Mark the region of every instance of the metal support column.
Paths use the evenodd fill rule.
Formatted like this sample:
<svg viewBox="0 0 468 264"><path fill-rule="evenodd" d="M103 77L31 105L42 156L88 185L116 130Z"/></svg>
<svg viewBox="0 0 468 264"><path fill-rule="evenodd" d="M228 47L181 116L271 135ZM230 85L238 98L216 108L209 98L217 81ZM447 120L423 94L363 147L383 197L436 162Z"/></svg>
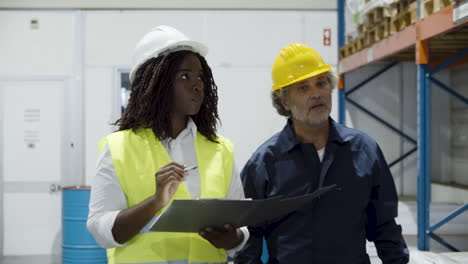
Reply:
<svg viewBox="0 0 468 264"><path fill-rule="evenodd" d="M431 156L431 122L431 103L430 86L431 82L455 98L468 105L468 99L455 91L434 77L432 75L460 59L468 53L467 47L438 65L434 69L430 70L428 64L428 57L429 53L428 40L424 40L418 39L416 47L416 58L418 66L418 133L419 139L418 166L419 170L418 181L418 192L417 196L418 208L418 248L421 250L430 250L430 237L444 246L454 251L459 251L454 247L440 237L433 233L437 228L446 223L458 215L468 210L468 205L464 205L458 210L445 218L434 226L430 227L430 214L431 168L430 164ZM418 20L418 32L421 32L421 24Z"/></svg>
<svg viewBox="0 0 468 264"><path fill-rule="evenodd" d="M426 73L426 79L433 83L438 87L446 92L453 97L464 103L466 105L468 105L468 98L457 92L433 76L437 72L448 66L456 61L460 59L468 53L468 48L465 48L436 67L428 73ZM447 223L460 214L461 214L468 210L468 204L465 204L455 211L450 214L449 215L432 226L428 226L425 232L429 236L442 245L449 249L453 251L460 251L458 249L434 233L434 231L443 225Z"/></svg>
<svg viewBox="0 0 468 264"><path fill-rule="evenodd" d="M417 194L418 210L418 246L419 250L429 250L429 238L427 232L429 225L430 187L430 107L429 81L427 77L428 73L428 64L420 64L418 67L418 140L419 138L418 151L418 190Z"/></svg>
<svg viewBox="0 0 468 264"><path fill-rule="evenodd" d="M345 95L345 82L344 78L345 78L344 74L340 74L339 78L338 97L338 122L344 126L346 122ZM338 48L345 45L345 0L337 0L338 12L337 16L338 18Z"/></svg>
<svg viewBox="0 0 468 264"><path fill-rule="evenodd" d="M430 131L430 110L431 102L430 97L429 64L429 47L428 40L421 40L422 25L421 21L422 17L422 0L417 0L417 9L418 13L416 51L415 58L416 56L418 83L417 95L418 117L418 166L417 191L418 239L418 249L428 251L430 244L428 230L430 223L430 161L431 142Z"/></svg>
<svg viewBox="0 0 468 264"><path fill-rule="evenodd" d="M418 189L417 193L418 213L418 246L419 250L429 250L429 237L428 230L430 223L429 212L430 214L430 154L431 150L430 121L430 108L431 104L430 91L429 68L428 64L429 60L429 48L427 40L418 39L416 45L416 59L418 74L418 148ZM418 21L417 28L418 32L421 33L421 21ZM418 9L418 15L421 15L419 7ZM422 35L418 33L418 38ZM420 7L421 1L418 1Z"/></svg>

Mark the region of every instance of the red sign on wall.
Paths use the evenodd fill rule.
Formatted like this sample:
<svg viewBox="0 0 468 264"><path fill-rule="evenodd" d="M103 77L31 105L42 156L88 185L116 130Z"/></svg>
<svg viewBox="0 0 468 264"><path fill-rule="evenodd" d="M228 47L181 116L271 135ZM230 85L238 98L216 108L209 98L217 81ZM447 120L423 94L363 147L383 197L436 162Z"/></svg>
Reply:
<svg viewBox="0 0 468 264"><path fill-rule="evenodd" d="M326 46L331 46L331 29L329 28L324 28L323 31L323 45Z"/></svg>

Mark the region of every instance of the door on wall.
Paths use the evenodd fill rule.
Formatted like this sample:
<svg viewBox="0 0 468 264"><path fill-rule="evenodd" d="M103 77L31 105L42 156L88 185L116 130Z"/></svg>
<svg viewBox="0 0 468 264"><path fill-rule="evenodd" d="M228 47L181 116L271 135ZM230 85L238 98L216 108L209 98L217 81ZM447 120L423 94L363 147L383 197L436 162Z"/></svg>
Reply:
<svg viewBox="0 0 468 264"><path fill-rule="evenodd" d="M64 143L64 119L65 115L64 98L67 84L65 80L55 79L45 80L30 80L0 81L0 147L0 188L0 198L2 202L0 209L0 219L3 223L2 255L4 263L57 263L61 252L61 196L59 190L62 177L66 170L63 160L65 148ZM9 262L7 258L13 259L17 262Z"/></svg>

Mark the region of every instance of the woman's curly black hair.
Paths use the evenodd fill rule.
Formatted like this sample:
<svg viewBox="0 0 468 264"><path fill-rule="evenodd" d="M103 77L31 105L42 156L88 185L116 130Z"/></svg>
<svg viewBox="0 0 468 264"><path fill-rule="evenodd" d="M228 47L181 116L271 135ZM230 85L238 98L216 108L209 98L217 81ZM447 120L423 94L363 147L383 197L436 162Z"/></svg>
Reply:
<svg viewBox="0 0 468 264"><path fill-rule="evenodd" d="M211 69L208 65L204 57L191 51L183 50L148 60L137 71L134 79L131 85L131 92L128 104L121 118L117 120L114 124L119 126L119 131L129 129L135 130L139 128L151 128L158 139L163 140L171 137L172 131L171 113L174 94L173 88L174 81L178 67L186 56L191 55L195 55L199 60L202 66L203 73L202 77L204 84L204 99L199 112L191 117L195 123L199 132L211 141L217 142L216 130L219 119L217 107L218 98L217 93L217 87L213 78Z"/></svg>

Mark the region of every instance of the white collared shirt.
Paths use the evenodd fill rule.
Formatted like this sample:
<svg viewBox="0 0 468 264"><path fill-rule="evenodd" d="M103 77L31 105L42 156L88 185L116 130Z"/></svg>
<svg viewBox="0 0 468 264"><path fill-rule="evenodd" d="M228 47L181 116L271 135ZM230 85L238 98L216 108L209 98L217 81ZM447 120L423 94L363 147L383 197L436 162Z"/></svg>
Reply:
<svg viewBox="0 0 468 264"><path fill-rule="evenodd" d="M323 159L325 152L325 147L317 151L319 158L320 162L324 161L323 160Z"/></svg>
<svg viewBox="0 0 468 264"><path fill-rule="evenodd" d="M91 194L89 208L89 214L87 224L88 229L94 237L99 245L104 248L112 248L125 246L125 244L120 244L115 241L112 232L112 228L119 212L127 208L127 200L118 180L112 160L108 145L106 144L97 161L97 171L92 183ZM193 120L189 118L186 128L178 135L176 139L167 139L162 142L172 160L188 167L198 165L194 144L196 138L197 128ZM245 197L242 185L238 171L234 163L229 189L225 199L244 199ZM187 178L186 184L192 199L200 198L200 176L197 170L191 170ZM249 233L247 227L242 227L241 230L244 234L244 240L235 248L227 251L228 256L233 256L233 254L244 246L249 237ZM148 232L150 228L157 220L159 216L155 216L139 233Z"/></svg>

